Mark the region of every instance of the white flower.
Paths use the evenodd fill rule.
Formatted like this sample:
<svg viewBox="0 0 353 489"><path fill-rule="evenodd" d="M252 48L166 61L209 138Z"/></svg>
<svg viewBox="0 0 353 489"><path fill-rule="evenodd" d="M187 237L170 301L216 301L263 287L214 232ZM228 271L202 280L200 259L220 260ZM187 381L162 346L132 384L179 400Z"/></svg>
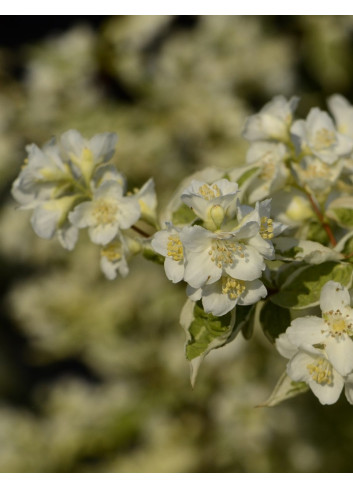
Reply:
<svg viewBox="0 0 353 489"><path fill-rule="evenodd" d="M353 147L353 140L351 141L336 131L334 124L330 116L326 112L314 107L309 113L306 120L298 120L292 125L291 132L298 154L302 151L307 154L312 154L316 156L326 163L331 164L335 162L338 158L349 154Z"/></svg>
<svg viewBox="0 0 353 489"><path fill-rule="evenodd" d="M241 205L237 206L237 219L228 223L224 229L214 232L197 225L184 228L180 233L180 239L184 247L185 260L185 269L184 280L194 288L199 288L204 285L216 282L222 275L226 274L235 279L246 281L258 279L265 268L264 258L270 259L274 258L274 249L270 240L284 228L281 224L275 223L268 217L270 209L270 199L261 203L257 203L255 208Z"/></svg>
<svg viewBox="0 0 353 489"><path fill-rule="evenodd" d="M48 200L36 206L31 217L31 223L34 230L37 235L42 238L47 239L52 239L57 230L65 224L65 229L67 225L66 219L69 212L73 206L76 199L76 196L66 196L56 199ZM70 241L73 247L77 239L72 234ZM68 241L67 247L72 249ZM63 238L62 244L66 241Z"/></svg>
<svg viewBox="0 0 353 489"><path fill-rule="evenodd" d="M314 354L303 351L299 351L289 362L287 368L287 372L290 378L295 381L301 381L307 383L312 391L319 400L321 404L332 404L337 401L342 391L344 384L344 379L334 368L324 354Z"/></svg>
<svg viewBox="0 0 353 489"><path fill-rule="evenodd" d="M203 307L206 313L211 313L215 316L221 316L232 310L237 305L247 305L254 304L267 295L267 290L260 280L245 281L232 278L228 275L222 275L219 280L211 284L207 284L199 288L187 287L187 295L194 301L202 299Z"/></svg>
<svg viewBox="0 0 353 489"><path fill-rule="evenodd" d="M328 106L330 110L334 117L337 129L339 133L348 137L349 138L353 138L353 106L341 95L336 94L329 97L328 102Z"/></svg>
<svg viewBox="0 0 353 489"><path fill-rule="evenodd" d="M252 143L247 154L247 163L259 165L260 169L255 178L251 179L246 189L248 200L250 204L263 199L269 196L274 192L284 187L289 175L289 171L284 162L287 155L287 149L285 145L281 143L274 143L262 141Z"/></svg>
<svg viewBox="0 0 353 489"><path fill-rule="evenodd" d="M79 228L89 227L89 235L92 241L97 244L105 245L116 237L120 229L127 229L133 225L140 217L140 207L137 201L132 197L123 196L123 190L119 182L106 180L100 187L94 191L93 199L82 203L76 206L74 210L69 215L69 219L72 224Z"/></svg>
<svg viewBox="0 0 353 489"><path fill-rule="evenodd" d="M52 139L40 149L34 144L28 145L26 148L28 155L26 162L17 178L14 182L12 188L12 195L22 206L22 208L33 208L39 203L51 198L55 190L60 184L64 184L72 179L71 173L60 157L58 148Z"/></svg>
<svg viewBox="0 0 353 489"><path fill-rule="evenodd" d="M218 229L222 223L225 217L232 218L235 212L236 206L236 195L238 192L238 184L225 179L216 180L213 184L208 184L202 181L197 180L193 180L188 188L186 188L181 196L181 200L194 211L195 214L203 220L206 224L210 224L211 228Z"/></svg>
<svg viewBox="0 0 353 489"><path fill-rule="evenodd" d="M298 97L292 97L289 101L284 97L280 95L275 97L261 109L259 113L249 117L246 122L243 132L243 137L249 141L268 140L275 140L285 142L289 142L289 129L293 119L293 114L297 106L299 99Z"/></svg>
<svg viewBox="0 0 353 489"><path fill-rule="evenodd" d="M302 225L307 220L316 217L315 213L305 193L295 188L291 187L291 188L284 189L274 193L272 197L272 213L276 219L290 227L295 228Z"/></svg>
<svg viewBox="0 0 353 489"><path fill-rule="evenodd" d="M174 283L181 281L184 277L184 255L183 246L180 240L180 229L174 226L170 223L166 223L167 229L156 232L152 240L151 245L155 251L163 256L165 256L164 267L167 278Z"/></svg>
<svg viewBox="0 0 353 489"><path fill-rule="evenodd" d="M311 354L317 354L318 345L323 348L328 360L341 375L345 376L353 372L353 311L350 305L350 296L348 290L340 284L333 281L328 281L321 290L320 301L320 307L322 311L322 318L314 316L301 317L292 321L291 325L287 330L287 334L291 343L301 349L306 351Z"/></svg>
<svg viewBox="0 0 353 489"><path fill-rule="evenodd" d="M157 199L155 189L154 181L151 177L140 189L136 191L135 195L134 195L138 202L141 210L141 218L146 220L147 222L156 223L156 219Z"/></svg>
<svg viewBox="0 0 353 489"><path fill-rule="evenodd" d="M180 234L180 239L184 246L184 251L186 259L184 280L189 283L192 287L197 288L218 281L224 272L233 278L244 280L253 280L259 277L265 268L265 264L261 253L256 249L246 244L246 240L258 232L259 228L259 224L255 222L249 222L250 226L245 226L237 232L222 232L214 233L204 228L197 225L183 229Z"/></svg>
<svg viewBox="0 0 353 489"><path fill-rule="evenodd" d="M77 173L82 175L86 183L89 183L95 167L100 164L106 162L111 159L114 153L117 140L117 135L114 133L105 133L97 134L90 139L86 139L76 130L69 130L61 135L59 142L60 151L62 156L65 161L70 161Z"/></svg>
<svg viewBox="0 0 353 489"><path fill-rule="evenodd" d="M254 218L254 215L258 214L260 225L259 232L250 237L247 241L248 245L256 249L265 258L270 260L274 258L275 251L271 240L284 231L288 226L284 224L276 221L270 218L271 208L271 199L267 199L261 202L257 202L254 210L251 206L239 205L237 209L237 214L238 222L243 223Z"/></svg>
<svg viewBox="0 0 353 489"><path fill-rule="evenodd" d="M100 266L106 278L110 280L114 280L117 276L118 271L122 277L126 277L129 273L129 269L127 261L127 257L129 250L127 243L122 234L119 234L118 237L103 247L101 249L101 253Z"/></svg>
<svg viewBox="0 0 353 489"><path fill-rule="evenodd" d="M317 348L311 352L300 349L289 340L288 329L285 333L281 334L276 341L276 347L280 354L289 360L287 367L287 374L293 381L300 382L305 382L319 400L321 404L332 404L337 401L345 384L345 393L348 401L353 405L353 376L343 377L334 367L327 357L325 350Z"/></svg>
<svg viewBox="0 0 353 489"><path fill-rule="evenodd" d="M343 160L339 160L337 163L329 165L318 158L309 156L302 159L299 164L292 164L292 169L299 185L308 190L314 193L323 192L328 192L336 182L342 170L343 164Z"/></svg>

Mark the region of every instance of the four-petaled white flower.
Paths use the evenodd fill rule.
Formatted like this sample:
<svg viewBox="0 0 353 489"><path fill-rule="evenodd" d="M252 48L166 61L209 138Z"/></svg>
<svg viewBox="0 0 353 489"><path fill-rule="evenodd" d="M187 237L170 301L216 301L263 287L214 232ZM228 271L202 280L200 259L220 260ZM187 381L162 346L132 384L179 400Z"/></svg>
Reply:
<svg viewBox="0 0 353 489"><path fill-rule="evenodd" d="M72 165L74 172L77 176L82 175L86 183L89 183L96 166L111 159L114 153L117 140L117 135L114 133L103 133L94 135L90 140L86 139L76 130L69 130L61 135L59 142L60 153L65 161L69 161Z"/></svg>
<svg viewBox="0 0 353 489"><path fill-rule="evenodd" d="M299 185L313 193L325 192L325 196L331 190L341 173L343 166L343 160L339 160L334 164L329 165L316 157L308 156L303 158L299 164L292 164L292 170Z"/></svg>
<svg viewBox="0 0 353 489"><path fill-rule="evenodd" d="M243 280L253 280L259 277L265 268L263 257L259 251L255 248L246 244L246 240L257 233L260 226L256 221L248 223L238 230L231 232L212 232L198 225L184 228L180 234L180 239L184 246L186 261L184 279L188 284L195 288L199 288L206 284L210 284L216 282L225 273L233 278Z"/></svg>
<svg viewBox="0 0 353 489"><path fill-rule="evenodd" d="M251 204L264 199L268 197L276 191L283 188L290 174L288 169L285 164L285 160L287 156L288 151L285 145L281 143L275 143L264 141L257 141L252 143L248 151L246 159L248 164L254 167L258 166L259 170L246 184L246 193L249 203ZM230 175L232 179L232 171Z"/></svg>
<svg viewBox="0 0 353 489"><path fill-rule="evenodd" d="M340 284L333 281L328 281L321 290L320 301L320 307L322 311L322 317L311 316L301 317L292 321L291 325L287 330L288 337L292 344L310 353L317 353L317 348L323 348L328 359L335 369L343 376L350 374L353 370L353 310L350 306L350 296L348 290Z"/></svg>
<svg viewBox="0 0 353 489"><path fill-rule="evenodd" d="M107 180L94 191L92 200L84 202L76 206L69 216L70 222L78 228L83 228L88 227L89 235L92 241L97 244L106 245L116 237L120 229L126 229L131 227L140 217L141 212L140 207L135 197L123 196L123 190L119 182Z"/></svg>
<svg viewBox="0 0 353 489"><path fill-rule="evenodd" d="M260 110L260 112L249 117L246 122L243 132L243 137L250 141L261 141L272 140L284 142L289 142L289 129L292 123L293 118L293 114L297 106L299 99L298 97L293 97L288 101L284 96L276 96Z"/></svg>
<svg viewBox="0 0 353 489"><path fill-rule="evenodd" d="M327 103L330 111L333 115L336 125L337 131L341 134L349 138L353 139L353 106L341 95L336 94L329 97Z"/></svg>
<svg viewBox="0 0 353 489"><path fill-rule="evenodd" d="M112 280L116 278L118 273L123 277L127 276L129 272L128 260L131 255L138 253L141 249L141 244L136 240L124 235L123 233L119 232L117 236L110 242L101 248L101 253L100 266L102 271L107 279Z"/></svg>
<svg viewBox="0 0 353 489"><path fill-rule="evenodd" d="M225 217L232 218L236 209L236 196L238 192L238 184L225 179L220 179L212 184L208 184L198 180L193 180L190 185L184 191L181 196L181 200L194 211L194 213L204 221L207 227L214 229L219 229Z"/></svg>
<svg viewBox="0 0 353 489"><path fill-rule="evenodd" d="M292 125L291 130L292 137L298 153L302 152L307 155L313 155L319 158L326 163L331 164L335 162L338 158L346 156L352 151L353 145L353 141L337 132L333 121L327 113L317 108L312 108L309 113L306 120L298 120Z"/></svg>
<svg viewBox="0 0 353 489"><path fill-rule="evenodd" d="M20 203L22 209L31 209L40 203L53 197L57 187L70 181L71 175L68 167L60 157L59 150L53 139L40 148L34 144L28 145L26 148L28 156L24 165L19 175L12 185L12 194L16 201Z"/></svg>
<svg viewBox="0 0 353 489"><path fill-rule="evenodd" d="M281 355L289 360L286 370L289 377L296 382L305 382L319 400L321 404L332 404L337 401L344 386L346 397L349 403L353 404L353 374L344 376L337 370L329 359L326 350L321 348L316 348L312 351L297 346L291 342L288 330L279 336L276 341L276 347Z"/></svg>
<svg viewBox="0 0 353 489"><path fill-rule="evenodd" d="M184 253L183 246L180 240L180 229L174 226L170 223L166 223L167 228L156 233L153 238L151 244L155 251L163 256L165 256L164 267L167 278L174 283L180 282L184 277Z"/></svg>

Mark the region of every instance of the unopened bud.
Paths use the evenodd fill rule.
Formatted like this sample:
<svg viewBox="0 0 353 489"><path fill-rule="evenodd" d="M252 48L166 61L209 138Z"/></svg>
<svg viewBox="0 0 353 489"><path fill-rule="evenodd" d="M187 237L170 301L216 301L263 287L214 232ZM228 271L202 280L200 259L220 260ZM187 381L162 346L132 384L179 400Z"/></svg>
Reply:
<svg viewBox="0 0 353 489"><path fill-rule="evenodd" d="M217 229L219 229L221 225L223 222L225 216L225 212L222 206L220 205L213 205L209 213L211 218Z"/></svg>
<svg viewBox="0 0 353 489"><path fill-rule="evenodd" d="M313 216L313 211L311 207L309 202L302 197L296 195L292 200L287 209L286 214L291 220L296 221L301 221L305 219L309 218Z"/></svg>

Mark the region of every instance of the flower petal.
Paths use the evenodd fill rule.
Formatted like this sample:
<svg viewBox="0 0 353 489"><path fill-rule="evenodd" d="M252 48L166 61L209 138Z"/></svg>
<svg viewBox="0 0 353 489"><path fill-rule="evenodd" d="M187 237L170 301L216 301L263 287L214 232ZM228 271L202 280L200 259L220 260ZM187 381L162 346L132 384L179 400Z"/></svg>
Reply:
<svg viewBox="0 0 353 489"><path fill-rule="evenodd" d="M216 283L209 285L204 286L202 290L202 301L204 309L206 313L211 313L215 316L223 316L234 308L238 301L238 299L230 299L228 294L223 294L221 290L221 286L220 282L216 282Z"/></svg>
<svg viewBox="0 0 353 489"><path fill-rule="evenodd" d="M326 352L328 357L330 361L334 367L341 375L345 376L353 372L353 342L350 337L346 335L342 335L340 338L330 337L326 339Z"/></svg>
<svg viewBox="0 0 353 489"><path fill-rule="evenodd" d="M253 280L245 283L246 288L244 292L240 297L238 303L240 305L248 305L256 303L267 295L267 290L263 283L259 280Z"/></svg>
<svg viewBox="0 0 353 489"><path fill-rule="evenodd" d="M309 385L312 391L319 400L321 404L326 405L330 405L335 403L338 399L342 391L344 385L344 381L341 375L339 375L333 368L332 375L332 384L320 384L313 380L309 380Z"/></svg>
<svg viewBox="0 0 353 489"><path fill-rule="evenodd" d="M181 281L183 279L184 275L184 262L182 261L177 261L167 256L164 262L164 267L167 278L173 282L173 283L177 283Z"/></svg>
<svg viewBox="0 0 353 489"><path fill-rule="evenodd" d="M263 258L258 251L253 248L249 246L244 245L243 249L242 256L239 253L232 258L234 258L233 262L229 265L224 267L225 271L233 278L242 280L249 281L259 278L265 268L265 264Z"/></svg>
<svg viewBox="0 0 353 489"><path fill-rule="evenodd" d="M350 296L348 290L338 282L329 281L321 288L320 302L320 306L323 313L327 312L331 310L335 311L340 310L345 306L350 304Z"/></svg>
<svg viewBox="0 0 353 489"><path fill-rule="evenodd" d="M98 225L89 227L88 231L91 241L96 244L105 245L109 243L118 233L119 228L115 222L111 224Z"/></svg>
<svg viewBox="0 0 353 489"><path fill-rule="evenodd" d="M322 332L322 330L327 330L327 326L322 318L314 316L307 316L298 318L292 321L291 326L287 330L288 337L291 343L299 348L302 348L313 353L317 353L317 349L312 346L313 345L323 343L326 337Z"/></svg>

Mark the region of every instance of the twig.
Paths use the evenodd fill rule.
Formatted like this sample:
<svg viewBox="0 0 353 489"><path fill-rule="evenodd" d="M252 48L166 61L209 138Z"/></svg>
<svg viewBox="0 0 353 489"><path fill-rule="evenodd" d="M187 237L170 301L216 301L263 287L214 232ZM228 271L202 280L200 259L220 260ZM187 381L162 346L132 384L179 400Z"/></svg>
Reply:
<svg viewBox="0 0 353 489"><path fill-rule="evenodd" d="M307 192L306 193L306 194L311 204L313 209L316 214L332 245L334 247L336 246L337 242L328 223L326 222L324 217L320 210L317 206L311 194Z"/></svg>
<svg viewBox="0 0 353 489"><path fill-rule="evenodd" d="M147 233L136 226L134 225L132 225L131 228L144 237L149 238L150 236L151 235Z"/></svg>

